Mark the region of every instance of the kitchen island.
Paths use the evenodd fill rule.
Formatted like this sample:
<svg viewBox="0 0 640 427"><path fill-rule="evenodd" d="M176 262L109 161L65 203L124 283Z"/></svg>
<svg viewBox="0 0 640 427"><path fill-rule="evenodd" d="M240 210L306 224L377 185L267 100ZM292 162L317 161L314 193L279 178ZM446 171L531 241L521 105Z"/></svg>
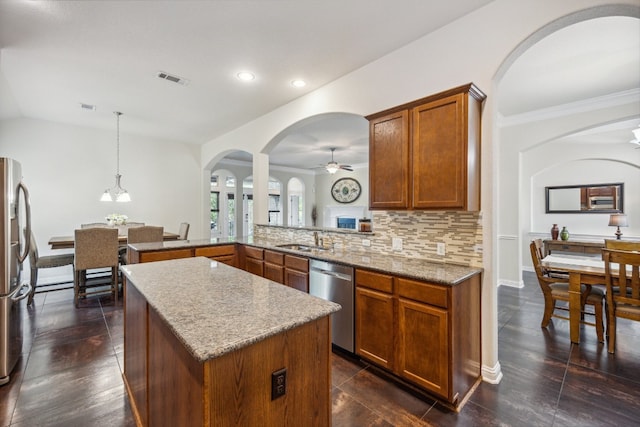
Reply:
<svg viewBox="0 0 640 427"><path fill-rule="evenodd" d="M330 371L330 314L339 310L339 305L319 299L203 257L122 266L125 277L125 328L124 379L138 425L187 425L191 426L258 425L295 425L326 426L331 424Z"/></svg>

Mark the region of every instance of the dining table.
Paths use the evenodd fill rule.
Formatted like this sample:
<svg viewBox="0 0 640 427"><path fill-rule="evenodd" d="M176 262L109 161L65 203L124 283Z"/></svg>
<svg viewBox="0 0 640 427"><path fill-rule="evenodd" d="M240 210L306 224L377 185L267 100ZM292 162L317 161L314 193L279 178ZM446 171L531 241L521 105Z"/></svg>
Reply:
<svg viewBox="0 0 640 427"><path fill-rule="evenodd" d="M74 235L66 235L64 236L54 236L50 238L48 242L52 249L67 249L74 248ZM163 234L163 240L166 241L179 240L179 234L165 231ZM127 243L127 234L119 234L118 237L119 245L124 247Z"/></svg>
<svg viewBox="0 0 640 427"><path fill-rule="evenodd" d="M594 286L605 286L605 265L601 257L589 256L577 256L564 255L548 255L543 259L541 263L544 268L558 272L568 273L569 277L569 306L570 338L572 343L580 343L580 329L581 307L580 299L581 295L580 288L580 284L588 284ZM612 274L614 277L614 282L617 282L618 273L616 268L612 268Z"/></svg>

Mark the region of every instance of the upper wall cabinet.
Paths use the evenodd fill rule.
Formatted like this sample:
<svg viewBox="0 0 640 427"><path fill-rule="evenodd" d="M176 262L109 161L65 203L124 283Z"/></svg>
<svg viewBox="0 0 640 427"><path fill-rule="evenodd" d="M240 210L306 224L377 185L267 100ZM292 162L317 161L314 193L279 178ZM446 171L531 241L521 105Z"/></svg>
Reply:
<svg viewBox="0 0 640 427"><path fill-rule="evenodd" d="M478 211L480 207L480 119L481 107L486 95L472 84L469 84L368 116L370 124L370 209L417 209Z"/></svg>

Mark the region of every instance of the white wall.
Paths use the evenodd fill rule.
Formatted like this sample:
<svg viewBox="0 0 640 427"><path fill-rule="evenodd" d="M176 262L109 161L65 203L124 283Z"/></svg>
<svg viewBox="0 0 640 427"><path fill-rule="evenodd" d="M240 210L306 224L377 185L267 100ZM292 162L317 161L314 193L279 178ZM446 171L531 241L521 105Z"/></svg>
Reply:
<svg viewBox="0 0 640 427"><path fill-rule="evenodd" d="M640 178L640 152L627 143L613 145L592 143L563 142L562 138L567 135L624 118L640 116L640 106L636 92L625 96L608 97L582 105L576 105L552 119L531 117L523 123L501 127L500 132L501 149L499 160L500 178L498 182L499 203L498 216L498 230L500 253L499 283L511 285L522 285L522 270L533 270L528 246L531 239L549 237L552 224L567 225L574 238L598 238L613 236L613 231L607 228L608 215L596 214L545 214L544 209L544 187L554 185L584 184L618 182L625 182L625 212L629 217L630 227L623 231L627 236L640 236ZM592 106L585 111L587 104Z"/></svg>
<svg viewBox="0 0 640 427"><path fill-rule="evenodd" d="M47 242L51 236L72 234L83 222L103 222L109 213L125 213L130 220L163 226L167 231L178 232L180 222L191 223L190 237L202 234L200 223L200 169L199 146L148 139L125 134L124 117L121 121L120 148L120 171L122 175L122 186L128 190L133 200L129 203L100 202L99 198L105 189L115 185L116 155L115 122L113 131L102 131L30 119L13 119L0 122L0 156L13 158L21 162L24 180L30 191L33 227L41 256L52 253ZM41 276L45 281L48 276L69 275L69 271L43 270Z"/></svg>
<svg viewBox="0 0 640 427"><path fill-rule="evenodd" d="M637 5L637 0L567 0L560 2L552 0L496 0L486 6L311 93L296 100L204 145L202 152L203 169L226 151L240 147L250 152L260 152L278 132L307 117L328 112L347 112L365 116L384 109L472 81L488 95L482 118L482 210L484 251L483 318L483 374L489 381L498 381L501 375L497 355L497 339L496 244L495 219L493 214L497 208L497 202L494 198L494 184L497 180L494 171L493 159L499 152L493 139L495 112L494 90L498 84L502 66L517 57L518 45L544 26L572 12L598 5L619 4ZM254 175L255 181L268 180L268 173L263 171ZM255 197L266 197L265 193L255 192Z"/></svg>
<svg viewBox="0 0 640 427"><path fill-rule="evenodd" d="M336 224L328 225L325 221L325 212L327 207L348 206L350 207L357 206L361 207L364 215L369 218L371 217L368 209L369 199L369 170L367 166L366 168L354 168L353 172L349 172L340 170L333 174L323 173L317 175L315 184L316 190L316 201L318 208L318 226L331 227L336 227ZM358 199L351 203L344 204L336 202L331 195L331 188L336 181L345 177L355 178L360 184L362 191Z"/></svg>

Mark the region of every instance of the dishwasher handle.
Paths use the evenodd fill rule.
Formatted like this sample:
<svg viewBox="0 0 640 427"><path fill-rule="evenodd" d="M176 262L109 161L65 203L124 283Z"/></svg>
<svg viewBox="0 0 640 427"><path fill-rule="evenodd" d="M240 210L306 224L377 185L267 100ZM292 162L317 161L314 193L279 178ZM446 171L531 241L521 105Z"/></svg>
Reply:
<svg viewBox="0 0 640 427"><path fill-rule="evenodd" d="M343 280L351 282L352 278L352 276L350 275L332 271L313 267L312 266L311 271L337 278Z"/></svg>

